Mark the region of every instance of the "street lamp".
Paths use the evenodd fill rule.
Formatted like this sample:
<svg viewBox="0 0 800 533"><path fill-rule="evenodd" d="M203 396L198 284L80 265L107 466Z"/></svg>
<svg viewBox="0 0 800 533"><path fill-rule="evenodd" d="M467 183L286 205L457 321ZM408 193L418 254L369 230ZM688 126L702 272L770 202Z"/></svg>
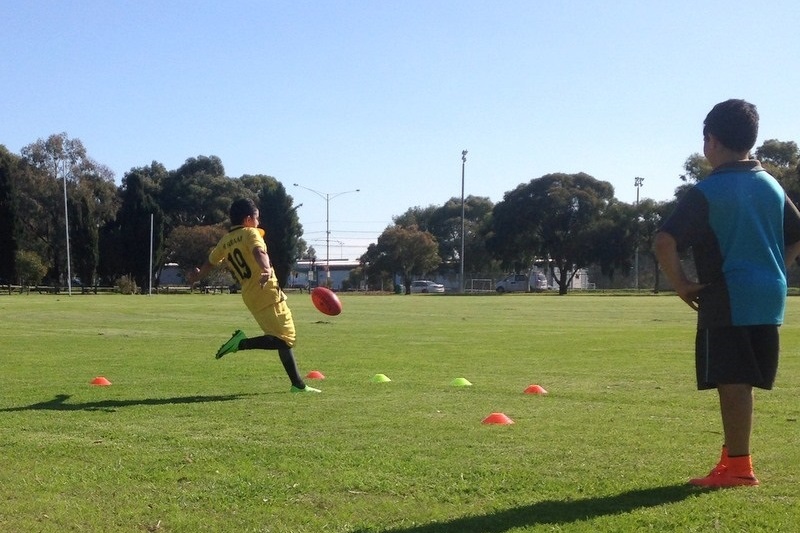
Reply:
<svg viewBox="0 0 800 533"><path fill-rule="evenodd" d="M461 293L465 292L464 270L465 248L465 208L464 185L464 175L467 150L462 150L462 162L461 185L461 243L460 266L460 275Z"/></svg>
<svg viewBox="0 0 800 533"><path fill-rule="evenodd" d="M345 194L359 192L360 189L346 191L330 194L332 193L325 193L294 183L293 185L307 190L316 194L326 201L326 286L330 287L331 283L330 264L330 201L337 197Z"/></svg>
<svg viewBox="0 0 800 533"><path fill-rule="evenodd" d="M65 173L63 177L63 188L64 200L65 222L66 244L66 256L67 278L68 295L72 296L72 277L71 270L70 247L69 220L67 198L67 174Z"/></svg>
<svg viewBox="0 0 800 533"><path fill-rule="evenodd" d="M639 290L639 223L640 215L638 210L639 204L639 197L640 189L643 184L644 178L639 177L635 177L636 197L636 218L637 216L636 234L635 265L635 289Z"/></svg>

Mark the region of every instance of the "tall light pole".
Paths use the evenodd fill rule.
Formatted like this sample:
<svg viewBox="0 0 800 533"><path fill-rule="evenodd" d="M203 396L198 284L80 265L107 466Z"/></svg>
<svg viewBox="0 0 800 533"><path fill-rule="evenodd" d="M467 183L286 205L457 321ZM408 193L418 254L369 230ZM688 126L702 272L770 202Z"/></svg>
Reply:
<svg viewBox="0 0 800 533"><path fill-rule="evenodd" d="M464 181L466 156L468 152L467 150L462 150L462 162L461 185L461 242L460 265L460 275L461 293L465 293L464 267L465 253L465 179Z"/></svg>
<svg viewBox="0 0 800 533"><path fill-rule="evenodd" d="M67 173L65 172L63 176L63 189L64 199L65 221L66 245L66 256L67 278L68 295L72 295L72 283L71 268L70 247L69 220L68 214L67 193Z"/></svg>
<svg viewBox="0 0 800 533"><path fill-rule="evenodd" d="M326 286L330 287L331 283L330 264L330 201L337 197L345 194L359 192L360 189L346 191L330 194L332 193L325 193L294 183L293 185L307 190L316 194L326 201Z"/></svg>
<svg viewBox="0 0 800 533"><path fill-rule="evenodd" d="M636 218L637 216L636 224L636 238L635 259L635 263L634 267L635 271L635 289L639 290L639 223L640 215L638 210L639 204L639 197L640 189L643 184L644 178L639 177L635 177L636 197Z"/></svg>

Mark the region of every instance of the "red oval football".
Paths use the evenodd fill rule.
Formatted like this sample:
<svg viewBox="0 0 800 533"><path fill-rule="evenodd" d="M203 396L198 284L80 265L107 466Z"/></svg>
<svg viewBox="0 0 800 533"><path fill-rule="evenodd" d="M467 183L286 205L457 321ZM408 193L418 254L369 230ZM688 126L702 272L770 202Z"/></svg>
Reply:
<svg viewBox="0 0 800 533"><path fill-rule="evenodd" d="M330 316L335 316L341 313L342 309L342 305L337 295L327 287L315 287L311 292L311 298L314 305L320 312Z"/></svg>

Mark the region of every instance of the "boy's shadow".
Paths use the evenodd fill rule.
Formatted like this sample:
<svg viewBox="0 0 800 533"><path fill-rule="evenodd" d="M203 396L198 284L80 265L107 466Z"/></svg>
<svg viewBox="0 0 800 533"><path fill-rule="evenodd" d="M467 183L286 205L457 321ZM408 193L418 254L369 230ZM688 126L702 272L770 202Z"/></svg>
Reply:
<svg viewBox="0 0 800 533"><path fill-rule="evenodd" d="M201 395L166 398L153 398L122 400L105 400L71 404L66 402L72 395L60 394L50 400L25 406L17 407L1 408L0 412L33 411L41 410L64 411L96 411L115 412L118 408L136 406L146 406L169 405L216 402L235 401L256 394L241 394L206 396Z"/></svg>
<svg viewBox="0 0 800 533"><path fill-rule="evenodd" d="M355 533L502 533L514 529L542 525L546 525L556 528L570 523L593 519L599 517L629 513L639 509L676 503L689 497L703 494L706 490L683 484L668 486L633 490L614 495L574 500L547 500L531 504L480 515L457 518L445 521L414 526L385 529L372 528L357 530Z"/></svg>

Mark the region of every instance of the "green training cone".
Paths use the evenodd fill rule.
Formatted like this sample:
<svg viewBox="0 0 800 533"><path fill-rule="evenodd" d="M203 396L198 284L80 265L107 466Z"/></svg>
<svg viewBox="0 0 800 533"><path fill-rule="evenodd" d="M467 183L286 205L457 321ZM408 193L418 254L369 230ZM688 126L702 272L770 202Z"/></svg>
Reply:
<svg viewBox="0 0 800 533"><path fill-rule="evenodd" d="M376 383L380 383L389 382L392 380L384 374L377 374L371 378L371 381Z"/></svg>
<svg viewBox="0 0 800 533"><path fill-rule="evenodd" d="M451 386L458 387L472 386L471 382L465 378L461 377L462 378L456 378L451 382Z"/></svg>

